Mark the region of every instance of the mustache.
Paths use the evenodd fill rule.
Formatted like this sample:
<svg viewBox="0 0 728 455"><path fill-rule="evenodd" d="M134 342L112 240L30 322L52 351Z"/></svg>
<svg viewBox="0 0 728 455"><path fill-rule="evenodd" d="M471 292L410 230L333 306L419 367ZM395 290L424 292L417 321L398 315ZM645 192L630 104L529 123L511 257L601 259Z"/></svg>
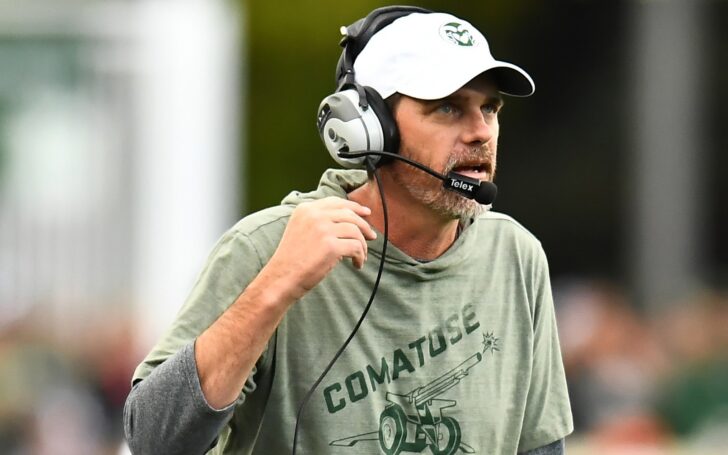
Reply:
<svg viewBox="0 0 728 455"><path fill-rule="evenodd" d="M494 152L484 145L484 146L471 148L462 153L453 154L449 157L444 170L444 175L450 172L455 168L466 163L481 162L485 165L485 169L490 175L494 174L495 168Z"/></svg>

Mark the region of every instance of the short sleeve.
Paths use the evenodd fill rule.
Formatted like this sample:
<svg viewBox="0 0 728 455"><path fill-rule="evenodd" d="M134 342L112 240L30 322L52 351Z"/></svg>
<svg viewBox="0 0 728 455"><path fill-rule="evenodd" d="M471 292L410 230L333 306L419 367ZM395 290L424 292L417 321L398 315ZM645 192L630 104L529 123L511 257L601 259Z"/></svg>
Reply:
<svg viewBox="0 0 728 455"><path fill-rule="evenodd" d="M532 375L528 393L525 413L518 452L522 452L546 445L563 438L573 431L573 423L564 370L560 349L547 261L545 254L539 246L532 273L534 308L533 322L534 326Z"/></svg>

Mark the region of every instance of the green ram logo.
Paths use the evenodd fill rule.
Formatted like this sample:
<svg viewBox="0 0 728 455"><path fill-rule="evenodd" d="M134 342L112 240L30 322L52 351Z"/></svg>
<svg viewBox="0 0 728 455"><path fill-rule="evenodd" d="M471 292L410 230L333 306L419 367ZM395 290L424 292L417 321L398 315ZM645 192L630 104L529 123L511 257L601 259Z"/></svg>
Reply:
<svg viewBox="0 0 728 455"><path fill-rule="evenodd" d="M447 41L460 46L474 46L476 43L474 38L469 29L463 24L456 22L451 22L441 26L440 35Z"/></svg>

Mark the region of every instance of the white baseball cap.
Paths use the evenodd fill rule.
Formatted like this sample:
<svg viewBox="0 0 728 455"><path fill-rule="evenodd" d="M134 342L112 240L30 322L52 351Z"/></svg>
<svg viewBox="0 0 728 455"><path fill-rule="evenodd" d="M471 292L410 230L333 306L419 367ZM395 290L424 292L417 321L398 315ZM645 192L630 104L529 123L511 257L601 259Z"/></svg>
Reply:
<svg viewBox="0 0 728 455"><path fill-rule="evenodd" d="M373 87L384 99L397 92L415 98L428 100L439 99L448 96L485 71L491 71L502 93L515 96L529 96L536 90L533 80L524 70L515 65L494 59L484 36L468 22L446 13L413 13L396 20L373 35L354 62L354 71L357 84Z"/></svg>

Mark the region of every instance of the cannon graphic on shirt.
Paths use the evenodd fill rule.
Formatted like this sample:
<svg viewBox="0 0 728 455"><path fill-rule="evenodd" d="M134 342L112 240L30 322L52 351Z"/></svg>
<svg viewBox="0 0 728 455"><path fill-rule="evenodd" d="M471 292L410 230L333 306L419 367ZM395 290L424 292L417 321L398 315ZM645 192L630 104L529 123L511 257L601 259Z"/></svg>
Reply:
<svg viewBox="0 0 728 455"><path fill-rule="evenodd" d="M379 442L382 449L387 455L396 455L404 451L420 453L429 445L433 454L442 455L455 453L460 448L462 435L459 423L451 417L444 415L443 410L455 406L457 401L437 398L446 391L457 385L473 366L480 362L482 358L481 353L476 353L453 369L426 385L415 389L404 395L400 395L388 392L386 398L389 404L380 415ZM466 445L464 452L468 452Z"/></svg>
<svg viewBox="0 0 728 455"><path fill-rule="evenodd" d="M379 430L331 442L331 445L342 446L351 446L362 441L378 441L383 452L388 455L397 455L403 452L422 453L428 446L434 455L454 455L459 449L466 453L475 453L474 449L462 441L461 429L457 420L444 414L443 410L458 405L455 400L436 398L455 386L468 374L470 369L482 360L482 354L477 352L454 368L426 385L418 387L404 395L388 392L385 397L389 403L380 415Z"/></svg>

